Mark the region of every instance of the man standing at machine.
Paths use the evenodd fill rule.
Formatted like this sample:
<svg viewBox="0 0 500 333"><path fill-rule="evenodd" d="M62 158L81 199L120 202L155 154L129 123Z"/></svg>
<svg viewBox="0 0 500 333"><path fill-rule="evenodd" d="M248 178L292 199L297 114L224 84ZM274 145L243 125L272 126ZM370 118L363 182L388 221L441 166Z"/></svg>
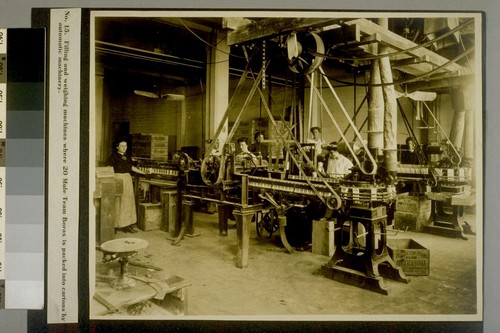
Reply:
<svg viewBox="0 0 500 333"><path fill-rule="evenodd" d="M342 177L350 173L350 169L353 167L353 163L346 157L338 152L338 146L337 142L333 142L326 148L329 152L327 156L325 157L324 162L320 162L320 172L325 173L330 177L334 178L337 177Z"/></svg>
<svg viewBox="0 0 500 333"><path fill-rule="evenodd" d="M411 137L406 138L406 143L407 149L402 151L401 156L401 163L404 164L421 164L419 157L418 151L416 149L417 143L415 139Z"/></svg>
<svg viewBox="0 0 500 333"><path fill-rule="evenodd" d="M264 133L261 131L257 131L254 135L254 139L255 143L251 146L250 150L255 154L258 156L260 156L265 160L269 159L268 158L268 149L267 144L263 143L264 139Z"/></svg>

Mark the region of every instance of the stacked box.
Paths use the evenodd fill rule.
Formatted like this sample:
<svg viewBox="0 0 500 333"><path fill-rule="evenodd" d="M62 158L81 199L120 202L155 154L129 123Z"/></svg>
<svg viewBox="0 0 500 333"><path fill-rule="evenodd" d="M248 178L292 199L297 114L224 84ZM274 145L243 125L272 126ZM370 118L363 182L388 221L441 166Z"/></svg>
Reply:
<svg viewBox="0 0 500 333"><path fill-rule="evenodd" d="M334 233L335 221L318 220L320 221L314 220L312 226L313 224L312 241L312 253L329 256L331 257L333 254L335 249L334 238Z"/></svg>
<svg viewBox="0 0 500 333"><path fill-rule="evenodd" d="M144 231L156 230L160 229L162 220L162 204L160 203L155 204L151 203L140 203L139 205L138 228Z"/></svg>
<svg viewBox="0 0 500 333"><path fill-rule="evenodd" d="M132 156L139 158L145 158L153 160L162 161L168 161L168 136L161 134L132 134Z"/></svg>
<svg viewBox="0 0 500 333"><path fill-rule="evenodd" d="M394 227L399 230L420 231L423 227L423 226L428 224L431 213L431 201L424 196L411 196L406 193L397 195L396 206L396 211L394 217Z"/></svg>
<svg viewBox="0 0 500 333"><path fill-rule="evenodd" d="M406 275L429 275L430 267L430 250L426 248L412 239L390 239L387 244L389 254L397 266L401 267Z"/></svg>
<svg viewBox="0 0 500 333"><path fill-rule="evenodd" d="M396 210L398 211L409 212L426 211L431 209L431 201L424 196L411 196L406 193L398 194L396 202Z"/></svg>

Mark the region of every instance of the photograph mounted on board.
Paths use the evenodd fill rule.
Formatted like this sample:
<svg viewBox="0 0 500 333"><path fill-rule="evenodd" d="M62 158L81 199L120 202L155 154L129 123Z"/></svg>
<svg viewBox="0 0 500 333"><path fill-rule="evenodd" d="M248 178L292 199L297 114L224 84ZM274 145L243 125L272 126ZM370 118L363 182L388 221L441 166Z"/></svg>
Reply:
<svg viewBox="0 0 500 333"><path fill-rule="evenodd" d="M89 208L89 259L90 319L152 319L343 320L482 321L483 184L482 17L480 13L231 11L129 11L91 10L90 15Z"/></svg>

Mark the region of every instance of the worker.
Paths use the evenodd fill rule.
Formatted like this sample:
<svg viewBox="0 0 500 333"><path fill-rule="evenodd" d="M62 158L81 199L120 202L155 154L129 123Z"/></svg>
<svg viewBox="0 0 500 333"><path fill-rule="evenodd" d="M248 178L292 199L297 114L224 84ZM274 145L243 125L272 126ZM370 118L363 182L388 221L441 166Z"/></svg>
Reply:
<svg viewBox="0 0 500 333"><path fill-rule="evenodd" d="M256 131L254 135L254 141L256 141L252 145L250 149L255 155L260 156L264 159L268 160L268 149L267 144L263 143L264 139L264 133L261 131Z"/></svg>
<svg viewBox="0 0 500 333"><path fill-rule="evenodd" d="M220 150L220 141L218 137L216 140L215 138L215 143L210 153L212 155L217 156L221 156L222 154L222 152ZM212 140L207 140L207 143L210 145L212 142Z"/></svg>
<svg viewBox="0 0 500 333"><path fill-rule="evenodd" d="M324 144L323 140L321 138L321 129L318 127L311 127L310 130L311 135L312 133L312 138L307 139L307 143L311 143L314 144L316 156L321 156L322 152L322 148Z"/></svg>
<svg viewBox="0 0 500 333"><path fill-rule="evenodd" d="M401 156L401 161L400 159L401 164L420 164L419 156L417 151L416 149L417 143L415 139L411 137L406 138L406 143L407 149L402 151Z"/></svg>
<svg viewBox="0 0 500 333"><path fill-rule="evenodd" d="M135 200L134 189L131 173L132 171L141 174L147 174L144 172L132 165L131 157L127 154L127 142L123 138L116 141L115 147L116 151L111 156L109 160L109 164L112 165L115 174L115 178L122 181L123 187L121 196L116 196L115 205L115 232L118 230L129 233L134 233L139 232L135 228L137 221L137 217Z"/></svg>
<svg viewBox="0 0 500 333"><path fill-rule="evenodd" d="M338 152L338 142L332 142L327 146L328 154L324 159L324 162L319 162L319 170L324 174L330 177L334 178L338 177L342 177L350 173L353 166L353 163L346 157Z"/></svg>
<svg viewBox="0 0 500 333"><path fill-rule="evenodd" d="M253 158L257 157L251 152L250 152L248 143L248 139L244 137L242 137L237 140L240 149L240 153L238 153L238 156L241 156L246 155L251 157Z"/></svg>

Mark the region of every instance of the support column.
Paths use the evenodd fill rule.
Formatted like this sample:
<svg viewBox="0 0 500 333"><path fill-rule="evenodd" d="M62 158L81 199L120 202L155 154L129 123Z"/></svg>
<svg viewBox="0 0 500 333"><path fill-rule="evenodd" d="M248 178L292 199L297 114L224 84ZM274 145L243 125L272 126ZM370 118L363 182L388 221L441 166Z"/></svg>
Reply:
<svg viewBox="0 0 500 333"><path fill-rule="evenodd" d="M452 124L449 137L451 142L455 148L459 151L461 151L463 140L466 116L465 101L464 91L462 87L456 89L452 89L451 94L452 107L454 111Z"/></svg>
<svg viewBox="0 0 500 333"><path fill-rule="evenodd" d="M465 130L464 135L465 139L464 144L464 157L468 159L474 159L475 154L474 147L474 129L475 125L474 108L467 108L465 114Z"/></svg>
<svg viewBox="0 0 500 333"><path fill-rule="evenodd" d="M310 87L310 99L309 103L308 116L309 120L304 132L307 134L311 127L322 127L321 106L322 106L318 96L314 92L313 87ZM321 94L321 85L322 79L321 75L316 72L311 73L312 85L318 89Z"/></svg>
<svg viewBox="0 0 500 333"><path fill-rule="evenodd" d="M237 268L244 268L248 267L249 247L249 240L251 220L255 212L242 209L243 210L234 210L233 213L235 217L236 222L237 234Z"/></svg>
<svg viewBox="0 0 500 333"><path fill-rule="evenodd" d="M370 76L370 84L372 85L369 89L368 121L368 146L370 150L377 158L378 161L383 154L384 140L383 132L384 128L384 99L382 86L376 86L381 83L380 70L380 62L377 60L372 61Z"/></svg>
<svg viewBox="0 0 500 333"><path fill-rule="evenodd" d="M394 85L383 86L384 110L384 160L387 170L394 180L396 179L397 167L397 106L396 97L394 91ZM392 83L393 80L392 70L389 57L384 57L380 59L381 83ZM388 28L388 18L379 19L379 23L383 28ZM383 54L387 53L387 47L383 45L379 45L379 54Z"/></svg>
<svg viewBox="0 0 500 333"><path fill-rule="evenodd" d="M179 139L176 144L176 149L179 149L184 146L193 144L187 136L187 110L186 103L185 99L181 101L180 106L180 119L177 121L180 121L180 124L178 124L177 136ZM182 89L182 93L185 97L187 94L187 90L184 86Z"/></svg>
<svg viewBox="0 0 500 333"><path fill-rule="evenodd" d="M205 112L205 135L204 140L218 138L213 138L214 134L222 119L227 108L229 100L229 58L230 48L227 44L226 34L216 30L212 35L212 45L217 45L217 48L209 48L207 56L207 79L206 86L207 90L206 99L207 112ZM228 132L228 125L227 120L219 136L220 148L227 138Z"/></svg>

